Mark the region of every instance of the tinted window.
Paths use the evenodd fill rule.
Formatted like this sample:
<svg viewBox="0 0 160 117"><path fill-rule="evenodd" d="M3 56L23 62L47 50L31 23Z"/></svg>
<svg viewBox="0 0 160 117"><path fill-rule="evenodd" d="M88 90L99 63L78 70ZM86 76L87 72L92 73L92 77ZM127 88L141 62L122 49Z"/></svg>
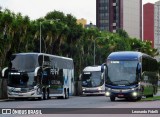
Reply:
<svg viewBox="0 0 160 117"><path fill-rule="evenodd" d="M18 54L16 55L12 55L10 64L9 65L10 68L15 69L19 71L34 71L37 66L37 55L33 54Z"/></svg>

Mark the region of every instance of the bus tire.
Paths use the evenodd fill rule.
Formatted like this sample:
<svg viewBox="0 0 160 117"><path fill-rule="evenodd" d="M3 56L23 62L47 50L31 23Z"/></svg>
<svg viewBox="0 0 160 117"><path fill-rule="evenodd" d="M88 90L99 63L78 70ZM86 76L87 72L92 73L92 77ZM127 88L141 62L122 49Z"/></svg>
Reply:
<svg viewBox="0 0 160 117"><path fill-rule="evenodd" d="M115 101L115 97L113 96L111 96L110 99L111 101Z"/></svg>
<svg viewBox="0 0 160 117"><path fill-rule="evenodd" d="M153 91L154 96L157 92L157 89L159 89L154 86Z"/></svg>
<svg viewBox="0 0 160 117"><path fill-rule="evenodd" d="M124 98L128 101L130 101L132 99L129 97Z"/></svg>
<svg viewBox="0 0 160 117"><path fill-rule="evenodd" d="M65 90L65 99L68 99L69 97L69 90Z"/></svg>
<svg viewBox="0 0 160 117"><path fill-rule="evenodd" d="M62 96L58 96L57 99L64 99L64 97Z"/></svg>
<svg viewBox="0 0 160 117"><path fill-rule="evenodd" d="M152 94L150 95L149 96L149 97L153 97L153 94Z"/></svg>
<svg viewBox="0 0 160 117"><path fill-rule="evenodd" d="M153 97L153 94L149 95L146 95L146 98Z"/></svg>
<svg viewBox="0 0 160 117"><path fill-rule="evenodd" d="M38 100L42 100L42 97L38 97Z"/></svg>
<svg viewBox="0 0 160 117"><path fill-rule="evenodd" d="M38 100L43 100L43 93L41 91L41 97L38 97Z"/></svg>
<svg viewBox="0 0 160 117"><path fill-rule="evenodd" d="M68 98L69 100L69 89L67 90L68 96L67 100Z"/></svg>
<svg viewBox="0 0 160 117"><path fill-rule="evenodd" d="M45 89L43 89L42 94L42 99L45 100L46 100L46 93Z"/></svg>
<svg viewBox="0 0 160 117"><path fill-rule="evenodd" d="M136 101L137 100L138 101L140 101L142 97L141 96L137 97Z"/></svg>
<svg viewBox="0 0 160 117"><path fill-rule="evenodd" d="M49 88L47 88L46 97L46 99L50 99L49 92Z"/></svg>

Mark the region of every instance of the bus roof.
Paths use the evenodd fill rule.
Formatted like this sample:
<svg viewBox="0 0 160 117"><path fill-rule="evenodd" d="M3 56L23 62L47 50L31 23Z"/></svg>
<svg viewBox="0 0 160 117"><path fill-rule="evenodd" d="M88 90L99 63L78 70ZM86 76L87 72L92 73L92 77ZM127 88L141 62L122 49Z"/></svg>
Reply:
<svg viewBox="0 0 160 117"><path fill-rule="evenodd" d="M121 51L119 52L113 52L109 55L107 59L110 60L139 60L143 54L144 57L145 56L152 58L148 55L140 52L132 51Z"/></svg>
<svg viewBox="0 0 160 117"><path fill-rule="evenodd" d="M84 68L83 71L83 72L88 71L101 71L101 66L88 66Z"/></svg>
<svg viewBox="0 0 160 117"><path fill-rule="evenodd" d="M69 60L74 60L71 58L69 58L61 56L54 55L43 53L38 53L31 52L27 53L16 53L12 55L28 55L26 54L30 55L29 54L35 55L34 54L38 56L40 55L53 56L51 57L61 58Z"/></svg>
<svg viewBox="0 0 160 117"><path fill-rule="evenodd" d="M51 66L58 67L59 69L63 69L61 68L66 69L73 69L74 67L74 63L72 58L69 58L61 56L51 55L52 54L38 53L31 52L27 53L20 53L14 54L12 55L19 56L33 56L38 59L35 60L39 63L37 64L41 66L43 62L43 55L44 57L44 61L47 60L45 61L50 61Z"/></svg>

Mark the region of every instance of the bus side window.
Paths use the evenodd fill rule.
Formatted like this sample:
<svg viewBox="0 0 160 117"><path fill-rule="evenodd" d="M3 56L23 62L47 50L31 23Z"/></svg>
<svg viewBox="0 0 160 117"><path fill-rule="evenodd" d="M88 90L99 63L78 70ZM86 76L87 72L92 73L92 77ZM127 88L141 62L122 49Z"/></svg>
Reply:
<svg viewBox="0 0 160 117"><path fill-rule="evenodd" d="M141 71L142 67L141 63L137 63L136 72L136 77L138 81L141 79Z"/></svg>
<svg viewBox="0 0 160 117"><path fill-rule="evenodd" d="M49 73L50 69L48 68L46 69L42 72L42 84L45 85L49 85L50 83L49 79L50 81L50 71Z"/></svg>
<svg viewBox="0 0 160 117"><path fill-rule="evenodd" d="M138 63L137 65L136 72L139 73L141 72L141 63Z"/></svg>

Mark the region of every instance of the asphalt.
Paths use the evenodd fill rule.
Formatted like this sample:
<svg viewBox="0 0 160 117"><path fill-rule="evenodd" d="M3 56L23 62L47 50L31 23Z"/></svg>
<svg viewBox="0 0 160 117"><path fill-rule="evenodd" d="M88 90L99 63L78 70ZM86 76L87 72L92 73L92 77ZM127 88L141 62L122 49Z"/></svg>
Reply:
<svg viewBox="0 0 160 117"><path fill-rule="evenodd" d="M156 96L160 96L160 89L159 87L157 94L153 95ZM0 101L5 101L9 99L1 99L0 97Z"/></svg>

